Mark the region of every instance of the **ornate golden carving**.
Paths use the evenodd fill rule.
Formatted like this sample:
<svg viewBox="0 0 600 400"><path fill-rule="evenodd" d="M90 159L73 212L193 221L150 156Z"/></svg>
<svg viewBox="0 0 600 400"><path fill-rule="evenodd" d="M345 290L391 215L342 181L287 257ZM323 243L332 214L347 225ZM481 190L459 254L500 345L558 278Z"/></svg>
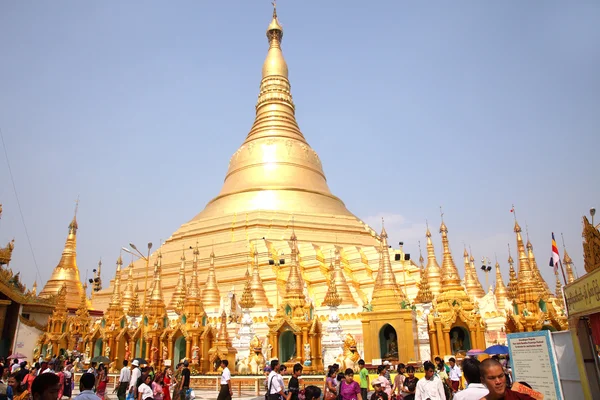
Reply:
<svg viewBox="0 0 600 400"><path fill-rule="evenodd" d="M585 270L589 273L600 267L600 231L589 222L587 217L583 216L583 234L584 242L583 240L584 263Z"/></svg>
<svg viewBox="0 0 600 400"><path fill-rule="evenodd" d="M0 267L4 265L8 265L10 263L15 241L13 238L4 248L0 248Z"/></svg>

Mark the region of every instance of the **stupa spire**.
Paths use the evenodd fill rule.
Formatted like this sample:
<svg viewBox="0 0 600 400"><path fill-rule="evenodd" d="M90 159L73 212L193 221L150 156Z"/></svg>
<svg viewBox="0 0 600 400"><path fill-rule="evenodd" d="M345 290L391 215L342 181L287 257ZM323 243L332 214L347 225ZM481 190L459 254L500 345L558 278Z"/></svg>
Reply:
<svg viewBox="0 0 600 400"><path fill-rule="evenodd" d="M255 243L252 253L253 258L252 273L252 279L251 286L254 299L256 303L255 306L257 307L266 308L271 306L266 295L265 289L259 272L260 265L259 264L259 255L258 250Z"/></svg>
<svg viewBox="0 0 600 400"><path fill-rule="evenodd" d="M293 228L289 243L291 248L291 259L290 270L286 284L286 292L283 300L294 306L304 306L305 298L303 293L304 283L299 269L298 260L298 253L297 238Z"/></svg>
<svg viewBox="0 0 600 400"><path fill-rule="evenodd" d="M248 267L245 275L246 279L245 285L240 301L240 306L244 309L251 309L256 305L256 301L254 299L252 291L252 279Z"/></svg>
<svg viewBox="0 0 600 400"><path fill-rule="evenodd" d="M76 206L74 215L68 227L68 235L64 247L61 258L58 264L55 268L51 276L40 293L40 297L48 297L57 294L64 285L66 289L66 304L68 308L75 309L78 307L83 289L77 264L76 257L76 237L78 226L76 215L78 206Z"/></svg>
<svg viewBox="0 0 600 400"><path fill-rule="evenodd" d="M127 315L131 317L139 317L141 314L141 307L139 299L139 294L140 290L138 285L136 285L136 286L132 300L130 305L127 311Z"/></svg>
<svg viewBox="0 0 600 400"><path fill-rule="evenodd" d="M335 282L336 292L344 304L356 304L356 303L352 295L344 273L344 269L341 260L341 256L339 247L335 245L334 258L335 256L335 261L333 273L333 278Z"/></svg>
<svg viewBox="0 0 600 400"><path fill-rule="evenodd" d="M470 257L465 246L463 255L464 259L464 266L465 272L464 283L467 294L473 299L478 299L482 298L485 294L478 281L474 267L474 265L472 266L470 262Z"/></svg>
<svg viewBox="0 0 600 400"><path fill-rule="evenodd" d="M181 262L179 273L178 280L169 304L168 309L173 310L180 314L183 309L183 306L187 296L187 288L185 276L185 263L186 259L185 255L185 251L186 250L182 249L182 254L180 258Z"/></svg>
<svg viewBox="0 0 600 400"><path fill-rule="evenodd" d="M537 314L538 308L537 303L539 299L539 289L536 284L533 272L530 265L528 256L525 251L525 247L521 234L522 230L516 219L514 229L516 237L519 260L518 261L518 275L517 279L518 283L517 288L517 300L526 306L530 313Z"/></svg>
<svg viewBox="0 0 600 400"><path fill-rule="evenodd" d="M532 271L533 277L544 299L548 299L551 293L548 285L541 275L539 268L538 268L532 245L529 239L528 228L527 228L527 243L526 245L529 262Z"/></svg>
<svg viewBox="0 0 600 400"><path fill-rule="evenodd" d="M441 291L444 292L454 290L462 290L460 277L452 256L450 249L448 237L448 229L442 218L442 222L440 227L440 231L442 238L443 250L442 273L442 287Z"/></svg>
<svg viewBox="0 0 600 400"><path fill-rule="evenodd" d="M508 245L509 256L508 260L509 266L509 282L507 287L509 299L514 300L517 298L517 290L518 284L517 275L514 268L514 261L511 255L510 245Z"/></svg>
<svg viewBox="0 0 600 400"><path fill-rule="evenodd" d="M124 290L121 297L121 302L125 313L127 314L133 300L134 294L134 290L133 267L133 263L130 263L127 269L128 271L128 277L125 286Z"/></svg>
<svg viewBox="0 0 600 400"><path fill-rule="evenodd" d="M150 302L162 302L164 303L163 299L161 278L162 266L162 254L159 249L156 261L155 261L153 277L153 283L150 294Z"/></svg>
<svg viewBox="0 0 600 400"><path fill-rule="evenodd" d="M184 306L184 311L189 321L195 321L196 320L204 315L204 311L202 303L198 277L198 268L199 248L197 242L193 252L192 273Z"/></svg>
<svg viewBox="0 0 600 400"><path fill-rule="evenodd" d="M556 281L555 286L555 294L556 300L559 306L563 309L565 308L563 295L562 284L559 277L558 272L559 271L555 271L555 277Z"/></svg>
<svg viewBox="0 0 600 400"><path fill-rule="evenodd" d="M202 301L205 307L218 307L220 304L220 294L217 281L215 269L215 257L214 250L211 249L209 270L205 287L202 293Z"/></svg>
<svg viewBox="0 0 600 400"><path fill-rule="evenodd" d="M496 260L495 268L496 276L496 283L494 293L496 297L498 308L504 311L509 303L508 296L509 298L508 290L504 283L498 261Z"/></svg>
<svg viewBox="0 0 600 400"><path fill-rule="evenodd" d="M433 300L433 295L431 292L426 271L424 265L424 260L421 249L420 240L419 243L419 249L420 255L419 259L421 275L421 280L419 284L419 290L415 299L415 303L431 303Z"/></svg>
<svg viewBox="0 0 600 400"><path fill-rule="evenodd" d="M37 296L37 282L35 279L34 281L31 292L32 296Z"/></svg>
<svg viewBox="0 0 600 400"><path fill-rule="evenodd" d="M485 296L485 291L482 286L481 282L477 273L477 270L475 266L475 260L472 251L469 247L470 257L469 261L470 269L474 278L475 284L477 285L477 289L478 293L480 293L481 297Z"/></svg>
<svg viewBox="0 0 600 400"><path fill-rule="evenodd" d="M116 269L114 281L112 297L109 306L112 305L122 308L121 295L120 287L121 275L121 267L123 263L121 256L119 256L116 263Z"/></svg>
<svg viewBox="0 0 600 400"><path fill-rule="evenodd" d="M324 300L322 304L323 306L334 307L338 307L342 302L342 298L338 294L335 276L335 272L336 268L334 266L331 262L329 268L328 285L328 289L325 296Z"/></svg>
<svg viewBox="0 0 600 400"><path fill-rule="evenodd" d="M432 295L435 297L440 293L441 289L441 270L439 265L437 262L433 242L432 244L431 233L427 223L427 229L426 233L427 241L427 266L425 270Z"/></svg>
<svg viewBox="0 0 600 400"><path fill-rule="evenodd" d="M571 258L568 254L566 249L563 244L563 253L564 251L563 263L565 268L567 280L567 284L572 283L575 279L575 277L573 269L573 262Z"/></svg>
<svg viewBox="0 0 600 400"><path fill-rule="evenodd" d="M391 265L389 254L388 236L382 221L382 230L380 236L380 259L378 271L373 291L372 300L373 311L386 310L393 310L401 309L401 302L406 298L400 289L399 291Z"/></svg>

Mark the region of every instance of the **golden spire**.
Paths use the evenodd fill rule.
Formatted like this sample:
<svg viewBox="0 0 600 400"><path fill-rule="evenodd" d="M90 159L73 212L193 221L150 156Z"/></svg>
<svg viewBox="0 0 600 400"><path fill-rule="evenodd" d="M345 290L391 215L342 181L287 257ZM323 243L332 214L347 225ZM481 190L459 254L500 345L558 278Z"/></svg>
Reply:
<svg viewBox="0 0 600 400"><path fill-rule="evenodd" d="M198 317L202 317L205 313L203 307L201 299L201 294L199 286L198 273L198 263L199 251L198 244L197 242L193 252L192 274L186 300L185 302L184 311L187 317L190 322L195 321Z"/></svg>
<svg viewBox="0 0 600 400"><path fill-rule="evenodd" d="M516 273L514 267L514 261L511 255L510 249L510 245L508 246L509 252L509 256L508 260L509 266L509 281L507 289L508 289L508 293L509 299L514 300L517 298L517 292L518 282Z"/></svg>
<svg viewBox="0 0 600 400"><path fill-rule="evenodd" d="M344 273L343 268L341 261L341 256L339 246L335 246L335 263L333 273L333 278L335 282L336 292L339 297L344 304L356 304L356 303L352 295Z"/></svg>
<svg viewBox="0 0 600 400"><path fill-rule="evenodd" d="M133 273L133 261L128 267L128 276L124 291L121 296L121 300L123 307L124 312L127 314L131 305L134 296Z"/></svg>
<svg viewBox="0 0 600 400"><path fill-rule="evenodd" d="M75 309L78 307L83 289L76 260L76 234L78 227L76 218L77 208L76 206L75 214L68 228L68 234L62 254L61 258L58 264L55 268L50 278L40 293L40 296L47 297L57 294L60 289L64 286L66 287L66 303L68 308Z"/></svg>
<svg viewBox="0 0 600 400"><path fill-rule="evenodd" d="M299 270L298 259L297 237L293 229L290 239L291 255L291 262L289 275L286 284L286 292L283 300L293 306L304 306L305 298L303 293L304 283Z"/></svg>
<svg viewBox="0 0 600 400"><path fill-rule="evenodd" d="M202 215L212 215L239 212L240 202L246 207L246 211L261 210L269 210L291 212L324 211L328 214L354 217L346 208L343 202L331 193L327 183L320 159L316 153L309 145L301 132L295 117L295 107L288 78L288 68L281 49L283 30L274 8L273 16L266 33L269 47L262 69L262 77L256 108L255 121L243 144L231 160L224 184L219 195L208 204ZM268 191L269 202L264 200L264 194Z"/></svg>
<svg viewBox="0 0 600 400"><path fill-rule="evenodd" d="M202 301L205 307L218 307L220 304L220 294L216 277L215 266L215 257L214 250L211 250L210 259L210 264L207 279L204 290L202 292Z"/></svg>
<svg viewBox="0 0 600 400"><path fill-rule="evenodd" d="M435 253L434 248L431 237L431 233L428 226L427 227L426 235L427 239L427 260L428 258L427 266L425 272L427 276L429 285L433 296L436 297L440 293L441 289L441 270L437 262Z"/></svg>
<svg viewBox="0 0 600 400"><path fill-rule="evenodd" d="M499 264L496 259L495 269L496 275L496 283L494 293L496 297L498 308L503 311L509 303L508 296L508 290L504 284Z"/></svg>
<svg viewBox="0 0 600 400"><path fill-rule="evenodd" d="M420 242L419 241L419 245L420 257L419 258L421 275L421 280L419 284L419 290L415 300L416 303L423 303L421 304L430 303L433 301L433 295L431 292L426 271L424 265L424 259L422 254Z"/></svg>
<svg viewBox="0 0 600 400"><path fill-rule="evenodd" d="M35 280L33 284L31 292L32 296L37 296L37 281Z"/></svg>
<svg viewBox="0 0 600 400"><path fill-rule="evenodd" d="M380 260L377 277L375 283L371 302L374 311L387 310L397 310L401 309L401 303L405 298L404 294L399 289L392 270L389 254L389 246L387 240L388 236L384 226L382 226L380 248Z"/></svg>
<svg viewBox="0 0 600 400"><path fill-rule="evenodd" d="M459 274L451 254L448 237L447 235L448 230L442 219L442 223L440 227L440 231L442 238L443 250L442 273L442 292L445 292L453 290L462 290L461 282Z"/></svg>
<svg viewBox="0 0 600 400"><path fill-rule="evenodd" d="M246 281L245 285L239 304L244 309L251 309L256 305L256 301L254 299L252 291L252 279L248 268L247 267L246 276Z"/></svg>
<svg viewBox="0 0 600 400"><path fill-rule="evenodd" d="M563 263L565 267L567 279L567 284L572 283L575 279L573 268L573 262L571 258L568 254L566 249L563 245L564 258L563 256Z"/></svg>
<svg viewBox="0 0 600 400"><path fill-rule="evenodd" d="M531 314L536 315L539 308L538 303L540 291L535 281L534 275L529 264L529 259L525 251L525 246L521 234L522 230L517 221L515 220L514 232L516 233L517 244L519 259L518 279L517 292L517 301L525 305L525 306Z"/></svg>
<svg viewBox="0 0 600 400"><path fill-rule="evenodd" d="M533 246L529 240L528 233L527 234L527 242L526 246L528 254L529 263L533 274L534 279L536 282L540 290L540 294L543 294L544 299L548 299L551 293L548 285L546 281L542 277L537 264L533 250Z"/></svg>
<svg viewBox="0 0 600 400"><path fill-rule="evenodd" d="M253 257L252 279L251 286L253 294L253 297L256 303L255 306L263 308L267 308L271 306L268 300L259 271L260 266L259 265L258 251L255 245L252 253Z"/></svg>
<svg viewBox="0 0 600 400"><path fill-rule="evenodd" d="M335 268L333 264L334 263L330 263L328 281L328 289L325 296L324 300L322 304L324 306L333 307L337 307L343 302L337 291L335 276Z"/></svg>
<svg viewBox="0 0 600 400"><path fill-rule="evenodd" d="M185 302L187 295L187 289L185 277L185 251L183 248L181 259L180 257L181 262L178 279L178 281L173 293L169 304L168 309L175 310L178 314L182 312L184 302Z"/></svg>
<svg viewBox="0 0 600 400"><path fill-rule="evenodd" d="M464 264L465 274L464 283L466 291L469 296L474 299L478 299L482 298L485 294L480 284L478 284L478 281L475 268L471 265L470 260L469 254L465 246L463 255L464 257Z"/></svg>
<svg viewBox="0 0 600 400"><path fill-rule="evenodd" d="M223 343L228 342L227 321L227 316L225 310L223 310L221 315L220 316L220 322L221 322L219 331L217 335L217 341L221 342Z"/></svg>
<svg viewBox="0 0 600 400"><path fill-rule="evenodd" d="M556 300L562 309L564 309L565 308L563 295L562 286L558 273L556 270L555 275L556 280L555 293Z"/></svg>
<svg viewBox="0 0 600 400"><path fill-rule="evenodd" d="M136 284L136 288L130 305L127 311L127 315L131 317L139 317L141 314L141 308L139 298L139 288Z"/></svg>
<svg viewBox="0 0 600 400"><path fill-rule="evenodd" d="M111 305L122 309L121 295L120 291L121 269L122 264L123 264L121 256L119 256L116 263L116 269L112 297L108 307L112 306Z"/></svg>
<svg viewBox="0 0 600 400"><path fill-rule="evenodd" d="M162 264L162 254L159 249L156 262L155 260L153 279L153 283L150 294L150 302L164 302L162 292L161 276Z"/></svg>
<svg viewBox="0 0 600 400"><path fill-rule="evenodd" d="M82 321L88 319L89 319L88 300L87 296L85 291L83 291L81 297L79 305L76 312L76 316Z"/></svg>
<svg viewBox="0 0 600 400"><path fill-rule="evenodd" d="M481 297L485 296L485 291L482 286L481 282L479 279L475 265L475 261L471 250L470 251L470 258L469 263L471 272L474 277L475 284L477 285L477 291L480 293Z"/></svg>

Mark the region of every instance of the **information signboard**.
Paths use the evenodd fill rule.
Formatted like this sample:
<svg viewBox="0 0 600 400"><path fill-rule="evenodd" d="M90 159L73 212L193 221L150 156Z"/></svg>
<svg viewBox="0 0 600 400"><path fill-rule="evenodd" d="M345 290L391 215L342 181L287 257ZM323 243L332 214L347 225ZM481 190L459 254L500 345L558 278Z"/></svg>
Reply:
<svg viewBox="0 0 600 400"><path fill-rule="evenodd" d="M556 358L550 331L546 330L541 331L508 334L507 339L514 383L515 382L526 382L534 389L542 393L547 400L564 400L560 382L559 374L556 362Z"/></svg>

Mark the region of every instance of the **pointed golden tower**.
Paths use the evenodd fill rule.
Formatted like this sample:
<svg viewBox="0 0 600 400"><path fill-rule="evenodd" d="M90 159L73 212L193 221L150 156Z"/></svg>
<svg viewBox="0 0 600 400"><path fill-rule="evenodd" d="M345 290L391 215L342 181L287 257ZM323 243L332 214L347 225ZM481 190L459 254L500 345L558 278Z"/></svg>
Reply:
<svg viewBox="0 0 600 400"><path fill-rule="evenodd" d="M573 262L571 258L568 254L566 249L563 245L563 250L564 254L563 263L565 267L566 274L567 280L567 284L572 283L575 279L575 277L573 269Z"/></svg>
<svg viewBox="0 0 600 400"><path fill-rule="evenodd" d="M272 307L268 300L262 280L260 276L259 269L260 268L257 249L254 246L253 255L253 261L252 280L251 285L254 299L256 303L255 306L261 308L265 308Z"/></svg>
<svg viewBox="0 0 600 400"><path fill-rule="evenodd" d="M565 307L563 295L562 284L559 277L557 270L555 273L556 284L555 282L555 292L556 304L558 304L561 309L564 309Z"/></svg>
<svg viewBox="0 0 600 400"><path fill-rule="evenodd" d="M341 300L343 304L351 305L356 305L356 302L350 291L350 289L345 276L343 267L341 261L341 256L339 248L336 245L334 255L335 253L335 264L333 274L333 278L335 281L336 291Z"/></svg>
<svg viewBox="0 0 600 400"><path fill-rule="evenodd" d="M68 234L61 258L52 275L40 293L40 297L48 297L57 294L60 289L64 285L66 289L66 303L68 308L77 309L83 290L83 286L81 282L76 260L76 235L78 227L76 218L77 208L75 214L69 226Z"/></svg>
<svg viewBox="0 0 600 400"><path fill-rule="evenodd" d="M214 251L211 251L210 258L210 264L206 283L204 288L202 292L202 300L204 307L216 307L220 306L220 294L216 277L215 268L215 256Z"/></svg>
<svg viewBox="0 0 600 400"><path fill-rule="evenodd" d="M440 231L442 238L443 250L442 273L442 278L441 280L442 286L441 293L457 290L460 291L464 290L462 287L460 277L449 247L449 242L447 234L448 230L443 220L440 227Z"/></svg>
<svg viewBox="0 0 600 400"><path fill-rule="evenodd" d="M477 286L477 291L483 296L485 295L485 291L482 286L481 282L477 273L477 270L475 266L475 261L471 251L469 263L470 267L475 283ZM488 287L486 290L489 289Z"/></svg>
<svg viewBox="0 0 600 400"><path fill-rule="evenodd" d="M525 251L525 246L523 242L521 234L522 230L517 221L515 221L514 231L516 235L518 253L519 259L517 295L517 301L520 305L519 309L522 313L522 308L527 309L529 314L537 315L539 311L538 302L540 298L540 292L541 288L537 285L534 274L530 265L528 256Z"/></svg>
<svg viewBox="0 0 600 400"><path fill-rule="evenodd" d="M380 253L380 260L378 272L373 290L372 301L373 311L394 310L402 310L401 301L406 300L402 291L399 289L393 272L391 266L389 254L389 246L387 240L388 236L384 226L380 235L381 240Z"/></svg>
<svg viewBox="0 0 600 400"><path fill-rule="evenodd" d="M152 324L156 321L165 317L166 315L166 308L162 291L161 273L162 271L162 254L159 250L154 267L153 281L147 306L146 307L146 313L149 319L149 324ZM162 326L162 320L159 324Z"/></svg>
<svg viewBox="0 0 600 400"><path fill-rule="evenodd" d="M433 295L431 292L425 267L424 266L424 258L420 249L420 256L419 258L421 274L421 280L419 284L419 290L415 298L415 302L423 304L430 303L433 301Z"/></svg>
<svg viewBox="0 0 600 400"><path fill-rule="evenodd" d="M547 283L543 278L538 267L533 250L533 246L530 241L527 234L527 243L526 245L529 262L530 267L532 271L534 279L536 283L540 289L540 293L543 299L547 301L551 294L549 287Z"/></svg>
<svg viewBox="0 0 600 400"><path fill-rule="evenodd" d="M338 307L342 302L342 298L338 295L337 286L335 278L335 268L332 262L329 268L328 285L328 289L325 296L324 300L322 304L323 306L334 307Z"/></svg>
<svg viewBox="0 0 600 400"><path fill-rule="evenodd" d="M198 277L198 265L199 249L197 243L193 253L192 274L188 290L184 308L184 311L187 317L188 321L192 322L199 321L204 316L205 312L202 303Z"/></svg>
<svg viewBox="0 0 600 400"><path fill-rule="evenodd" d="M512 304L512 301L516 300L517 296L517 288L518 286L517 275L514 268L514 261L511 255L510 250L510 245L509 247L509 256L508 260L509 266L509 282L507 287L508 291L508 296Z"/></svg>
<svg viewBox="0 0 600 400"><path fill-rule="evenodd" d="M292 229L292 234L290 238L291 256L291 261L290 270L286 284L286 292L283 299L283 302L288 304L293 308L304 307L305 303L305 297L303 292L304 284L302 277L299 270L298 259L298 255L297 238L295 233Z"/></svg>
<svg viewBox="0 0 600 400"><path fill-rule="evenodd" d="M246 281L242 295L239 303L242 309L251 309L256 305L256 301L254 299L252 291L252 278L248 269L247 268L246 275Z"/></svg>
<svg viewBox="0 0 600 400"><path fill-rule="evenodd" d="M501 272L499 264L497 260L495 265L496 279L496 283L494 293L496 297L498 309L505 310L510 303L509 297L508 290L504 283Z"/></svg>
<svg viewBox="0 0 600 400"><path fill-rule="evenodd" d="M470 262L470 258L466 248L465 248L463 253L464 259L464 267L465 271L464 284L467 293L472 299L477 300L481 298L485 295L481 286L478 282L474 265L472 266Z"/></svg>
<svg viewBox="0 0 600 400"><path fill-rule="evenodd" d="M105 323L107 332L107 337L113 337L113 334L116 328L120 327L120 321L125 315L122 305L121 300L120 284L122 260L120 255L116 263L116 269L114 281L112 297L108 307L104 314Z"/></svg>
<svg viewBox="0 0 600 400"><path fill-rule="evenodd" d="M436 297L440 293L441 289L441 270L439 265L437 262L435 253L434 248L431 237L431 233L428 226L426 233L427 241L427 257L428 261L427 263L426 272L428 279L429 286L433 296Z"/></svg>
<svg viewBox="0 0 600 400"><path fill-rule="evenodd" d="M181 264L179 272L178 281L170 301L167 309L176 311L179 315L183 309L183 305L186 299L187 295L187 289L185 277L185 251L182 249Z"/></svg>
<svg viewBox="0 0 600 400"><path fill-rule="evenodd" d="M121 296L121 301L123 308L124 312L127 314L132 303L134 295L134 291L133 268L133 263L130 263L127 269L128 273L128 277L125 286L125 288Z"/></svg>
<svg viewBox="0 0 600 400"><path fill-rule="evenodd" d="M229 364L235 365L237 350L233 347L228 335L227 326L227 316L224 309L220 317L220 325L215 342L208 352L208 356L210 360L211 370L210 372L217 372L217 368L221 367L219 362L218 364L215 360L228 360Z"/></svg>
<svg viewBox="0 0 600 400"><path fill-rule="evenodd" d="M135 291L130 305L128 309L127 314L129 317L139 317L141 314L141 307L139 297L139 293L140 291L139 286L136 285Z"/></svg>
<svg viewBox="0 0 600 400"><path fill-rule="evenodd" d="M33 284L31 292L32 296L37 296L37 281L35 280Z"/></svg>

